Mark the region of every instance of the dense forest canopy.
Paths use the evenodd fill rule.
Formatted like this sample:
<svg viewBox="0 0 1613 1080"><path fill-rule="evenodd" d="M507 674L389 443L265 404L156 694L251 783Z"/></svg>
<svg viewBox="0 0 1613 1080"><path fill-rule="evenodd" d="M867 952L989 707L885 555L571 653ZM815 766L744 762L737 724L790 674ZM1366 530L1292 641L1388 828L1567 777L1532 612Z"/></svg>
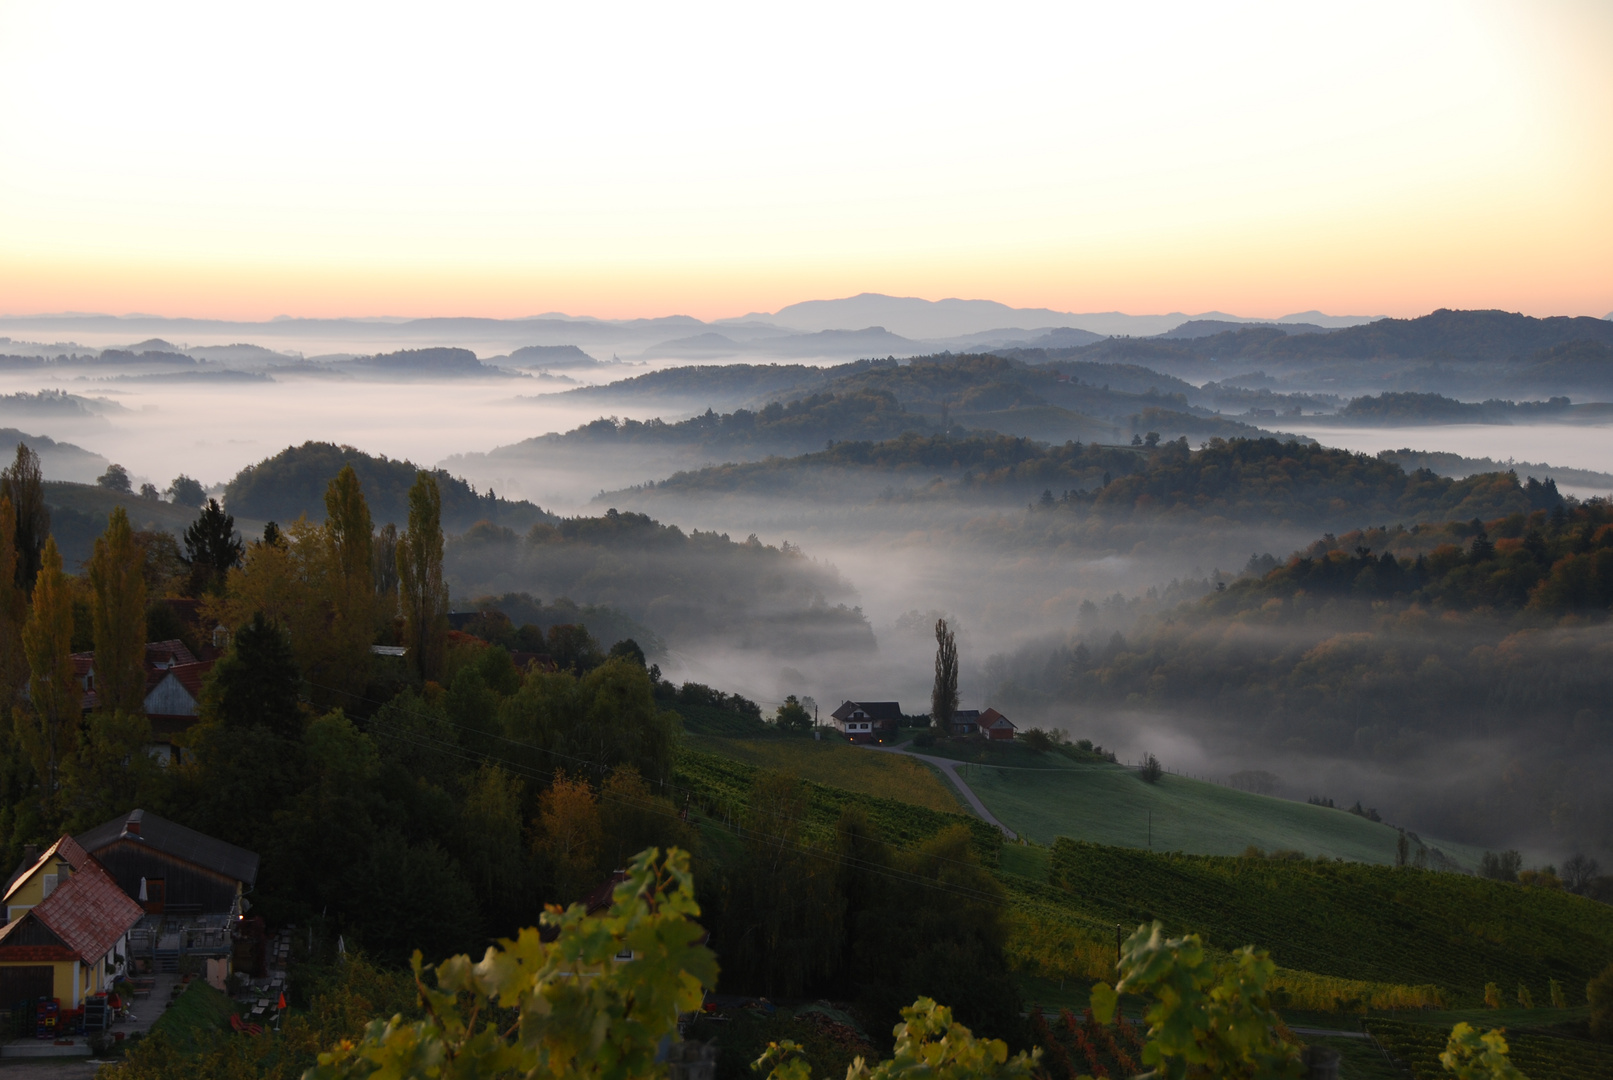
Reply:
<svg viewBox="0 0 1613 1080"><path fill-rule="evenodd" d="M411 462L372 455L351 447L310 441L241 470L225 487L225 502L233 513L244 517L288 523L302 516L321 517L326 484L345 466L353 468L365 490L375 522L400 524L408 517L407 494L420 468ZM445 529L460 531L483 519L524 529L539 521L554 520L553 515L528 502L502 499L491 490L481 495L467 482L436 469Z"/></svg>
<svg viewBox="0 0 1613 1080"><path fill-rule="evenodd" d="M1138 447L1075 443L1048 446L1028 439L908 435L881 443L845 443L801 457L723 466L682 473L634 492L639 496L704 496L733 493L787 497L812 489L827 494L844 478L858 473L932 479L908 497L933 501L1035 496L1040 510L1109 518L1166 516L1221 519L1346 528L1367 519L1414 522L1525 511L1560 497L1524 487L1511 472L1474 475L1457 481L1421 469L1408 473L1393 461L1306 443L1261 439L1211 439L1202 450L1190 450L1184 438L1163 443L1152 433Z"/></svg>
<svg viewBox="0 0 1613 1080"><path fill-rule="evenodd" d="M785 654L873 648L873 634L860 609L847 605L853 590L834 568L811 559L787 543L780 547L762 544L754 535L740 542L717 532L685 531L644 515L612 509L597 517L580 517L535 525L523 537L507 527L482 522L447 544L444 568L457 596L522 592L565 597L578 603L608 605L682 647L698 641Z"/></svg>

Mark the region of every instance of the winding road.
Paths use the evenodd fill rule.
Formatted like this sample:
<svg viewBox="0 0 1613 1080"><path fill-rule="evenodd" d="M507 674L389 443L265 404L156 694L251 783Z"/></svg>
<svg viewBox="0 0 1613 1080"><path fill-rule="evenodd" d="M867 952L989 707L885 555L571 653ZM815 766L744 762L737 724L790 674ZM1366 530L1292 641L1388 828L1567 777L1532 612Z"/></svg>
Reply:
<svg viewBox="0 0 1613 1080"><path fill-rule="evenodd" d="M959 762L949 759L920 754L893 746L869 745L870 749L912 757L940 769L980 818L1000 829L1009 840L1017 840L1017 834L996 818L985 806L979 798L960 776L957 770Z"/></svg>

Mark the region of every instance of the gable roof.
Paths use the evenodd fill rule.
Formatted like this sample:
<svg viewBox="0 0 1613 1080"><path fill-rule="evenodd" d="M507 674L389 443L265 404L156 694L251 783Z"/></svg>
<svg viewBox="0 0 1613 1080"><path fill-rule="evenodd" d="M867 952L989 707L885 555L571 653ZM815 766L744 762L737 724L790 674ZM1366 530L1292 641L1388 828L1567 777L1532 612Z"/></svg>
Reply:
<svg viewBox="0 0 1613 1080"><path fill-rule="evenodd" d="M63 837L52 850L71 844L83 858L72 874L39 904L34 906L21 918L0 929L0 945L31 917L45 926L84 962L92 963L110 951L120 938L145 915L143 908L123 892L114 879L68 837Z"/></svg>
<svg viewBox="0 0 1613 1080"><path fill-rule="evenodd" d="M993 708L988 708L981 713L979 722L982 727L1001 727L1005 726L1014 729L1018 728L1002 714Z"/></svg>
<svg viewBox="0 0 1613 1080"><path fill-rule="evenodd" d="M196 663L198 659L182 641L177 639L146 643L145 664L147 668L167 668L179 665Z"/></svg>
<svg viewBox="0 0 1613 1080"><path fill-rule="evenodd" d="M137 809L125 816L106 822L79 835L78 841L92 856L122 841L144 846L235 880L248 887L254 885L260 859L256 853L185 827L154 814Z"/></svg>
<svg viewBox="0 0 1613 1080"><path fill-rule="evenodd" d="M213 660L193 660L166 667L148 667L146 673L146 693L148 697L165 681L171 678L181 686L195 702L200 703L202 681L214 664Z"/></svg>

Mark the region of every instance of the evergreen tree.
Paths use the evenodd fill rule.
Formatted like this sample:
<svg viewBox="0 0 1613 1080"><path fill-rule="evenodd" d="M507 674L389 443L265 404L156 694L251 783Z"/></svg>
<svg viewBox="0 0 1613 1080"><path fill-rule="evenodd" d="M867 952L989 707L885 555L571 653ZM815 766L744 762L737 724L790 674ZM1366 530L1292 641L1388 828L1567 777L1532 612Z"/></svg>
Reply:
<svg viewBox="0 0 1613 1080"><path fill-rule="evenodd" d="M63 766L77 748L81 716L80 689L71 659L73 622L72 601L54 538L47 538L42 554L41 568L34 584L32 611L22 636L30 672L28 708L13 710L18 741L32 762L41 788L44 817L52 826L60 819L58 796Z"/></svg>
<svg viewBox="0 0 1613 1080"><path fill-rule="evenodd" d="M143 574L143 553L135 540L125 509L120 506L113 510L105 533L96 539L88 574L93 594L92 619L94 639L97 708L102 711L135 714L143 712L145 692L146 587Z"/></svg>
<svg viewBox="0 0 1613 1080"><path fill-rule="evenodd" d="M409 493L409 511L407 532L397 540L397 565L401 604L404 620L404 642L421 679L434 679L440 674L446 637L447 590L442 577L443 549L440 493L434 476L422 469Z"/></svg>
<svg viewBox="0 0 1613 1080"><path fill-rule="evenodd" d="M187 528L183 537L187 562L192 568L191 590L197 594L213 592L222 588L228 571L241 564L244 547L234 528L234 517L226 513L215 499L209 498L197 520Z"/></svg>
<svg viewBox="0 0 1613 1080"><path fill-rule="evenodd" d="M299 698L300 673L289 642L280 627L258 612L236 634L230 652L217 662L204 689L204 719L227 728L260 727L290 741L300 741L303 727Z"/></svg>
<svg viewBox="0 0 1613 1080"><path fill-rule="evenodd" d="M43 551L50 532L50 515L44 500L42 472L37 454L24 444L18 443L15 462L0 473L0 491L9 497L13 507L16 559L14 579L27 595L31 595L36 577L42 567Z"/></svg>

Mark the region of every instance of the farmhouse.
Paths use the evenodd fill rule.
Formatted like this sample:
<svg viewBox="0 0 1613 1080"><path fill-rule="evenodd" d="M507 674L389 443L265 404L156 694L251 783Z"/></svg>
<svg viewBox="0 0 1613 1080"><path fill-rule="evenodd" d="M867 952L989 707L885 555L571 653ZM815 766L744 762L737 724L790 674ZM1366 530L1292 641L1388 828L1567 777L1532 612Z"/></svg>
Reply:
<svg viewBox="0 0 1613 1080"><path fill-rule="evenodd" d="M874 702L855 702L847 700L830 715L844 736L852 742L865 742L880 741L894 734L900 722L902 715L899 703L894 701Z"/></svg>
<svg viewBox="0 0 1613 1080"><path fill-rule="evenodd" d="M153 740L147 750L163 765L169 764L179 753L175 743L176 737L195 723L199 715L202 680L212 667L214 659L198 659L182 640L147 642L145 659L146 691L143 707L152 724ZM94 652L82 652L71 656L81 693L81 707L87 713L98 705Z"/></svg>
<svg viewBox="0 0 1613 1080"><path fill-rule="evenodd" d="M978 723L979 731L992 740L1013 740L1017 727L1005 716L993 708L988 708L980 714Z"/></svg>
<svg viewBox="0 0 1613 1080"><path fill-rule="evenodd" d="M7 921L0 929L0 1001L14 1002L32 998L56 998L71 1010L93 995L105 991L128 954L127 937L144 916L143 908L120 889L114 879L72 837L64 836L30 864L24 864L7 884L4 898Z"/></svg>

